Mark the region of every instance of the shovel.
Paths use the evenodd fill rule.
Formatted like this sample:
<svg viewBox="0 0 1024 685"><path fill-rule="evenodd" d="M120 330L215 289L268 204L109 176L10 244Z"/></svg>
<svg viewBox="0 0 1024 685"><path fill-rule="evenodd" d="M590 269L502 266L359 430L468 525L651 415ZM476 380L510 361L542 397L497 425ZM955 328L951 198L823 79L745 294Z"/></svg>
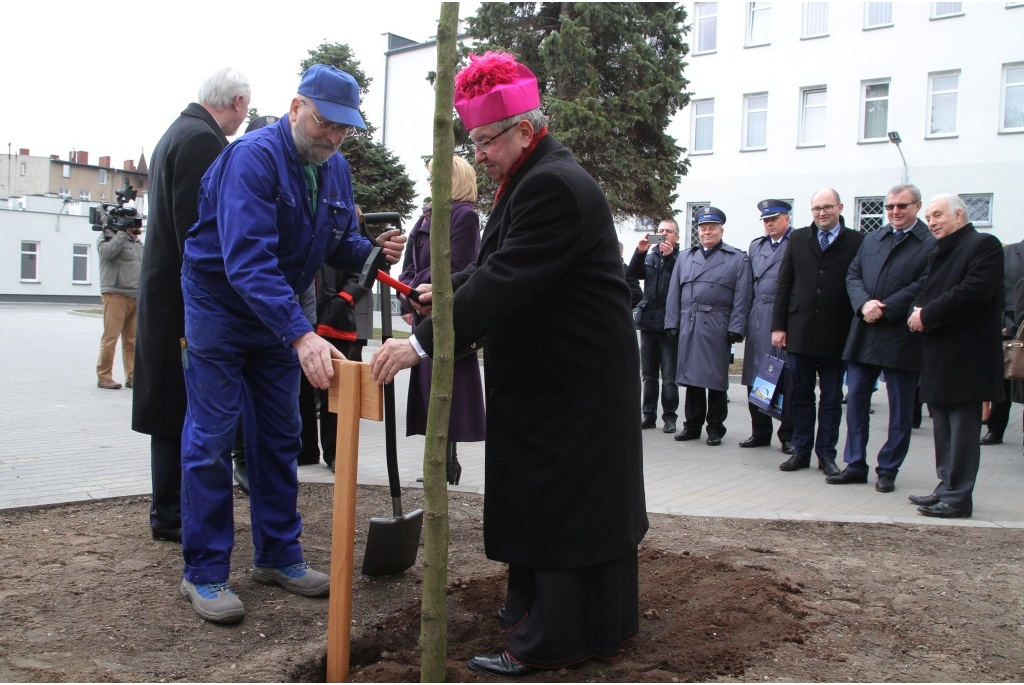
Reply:
<svg viewBox="0 0 1024 685"><path fill-rule="evenodd" d="M386 459L392 506L392 517L371 518L368 531L362 570L363 575L380 576L401 573L414 565L422 529L423 509L418 509L408 514L403 514L398 467L394 384L386 384L384 388L384 416L386 440ZM392 337L391 294L385 282L381 281L379 287L381 318L382 344ZM363 277L371 283L378 277L378 263L385 271L389 266L380 256L379 249L375 248L363 269ZM390 224L400 228L401 222L398 213L364 214L368 233L372 224Z"/></svg>

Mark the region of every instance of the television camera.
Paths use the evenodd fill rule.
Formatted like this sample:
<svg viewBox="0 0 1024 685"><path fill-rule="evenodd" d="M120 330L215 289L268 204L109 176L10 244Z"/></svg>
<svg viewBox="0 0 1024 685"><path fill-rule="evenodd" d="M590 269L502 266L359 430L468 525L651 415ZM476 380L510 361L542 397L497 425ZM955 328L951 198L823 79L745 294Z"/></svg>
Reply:
<svg viewBox="0 0 1024 685"><path fill-rule="evenodd" d="M133 231L142 227L142 220L136 207L124 207L125 203L136 199L137 191L129 184L122 190L115 191L117 198L117 203L104 203L97 207L91 207L89 215L93 231L103 231L108 229L118 231Z"/></svg>

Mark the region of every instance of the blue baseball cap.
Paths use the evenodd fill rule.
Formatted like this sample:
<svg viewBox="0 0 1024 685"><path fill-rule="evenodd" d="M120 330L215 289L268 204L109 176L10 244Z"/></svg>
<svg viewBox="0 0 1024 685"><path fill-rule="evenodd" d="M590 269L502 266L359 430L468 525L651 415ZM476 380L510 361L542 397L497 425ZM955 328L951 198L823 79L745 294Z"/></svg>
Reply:
<svg viewBox="0 0 1024 685"><path fill-rule="evenodd" d="M360 100L358 83L351 75L332 66L321 64L314 64L304 72L297 92L313 101L322 116L333 123L355 126L362 129L366 127L359 111Z"/></svg>
<svg viewBox="0 0 1024 685"><path fill-rule="evenodd" d="M726 223L726 214L721 210L712 206L705 206L697 209L695 215L697 225L705 223L717 223L723 225Z"/></svg>
<svg viewBox="0 0 1024 685"><path fill-rule="evenodd" d="M783 214L787 214L792 210L792 206L786 201L775 199L766 199L756 204L760 211L762 219L771 218Z"/></svg>

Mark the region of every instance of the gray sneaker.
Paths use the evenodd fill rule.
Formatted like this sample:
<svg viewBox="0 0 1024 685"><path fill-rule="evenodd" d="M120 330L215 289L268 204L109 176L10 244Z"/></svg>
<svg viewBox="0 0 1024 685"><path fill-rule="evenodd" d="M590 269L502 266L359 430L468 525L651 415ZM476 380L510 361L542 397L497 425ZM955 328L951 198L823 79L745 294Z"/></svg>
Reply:
<svg viewBox="0 0 1024 685"><path fill-rule="evenodd" d="M203 618L213 623L231 624L240 622L245 617L245 610L241 601L226 583L201 583L195 584L183 578L179 589L181 596L189 599L195 611Z"/></svg>
<svg viewBox="0 0 1024 685"><path fill-rule="evenodd" d="M266 584L276 584L293 593L309 597L321 597L329 595L330 583L330 577L309 567L304 561L293 564L276 568L266 567L254 567L252 574L252 580Z"/></svg>

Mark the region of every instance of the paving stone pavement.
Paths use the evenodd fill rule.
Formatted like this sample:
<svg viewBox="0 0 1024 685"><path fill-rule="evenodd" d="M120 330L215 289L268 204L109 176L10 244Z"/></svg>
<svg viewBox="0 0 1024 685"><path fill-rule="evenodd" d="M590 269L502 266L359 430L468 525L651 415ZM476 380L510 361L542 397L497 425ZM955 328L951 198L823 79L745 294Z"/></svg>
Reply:
<svg viewBox="0 0 1024 685"><path fill-rule="evenodd" d="M0 408L0 510L150 493L149 438L130 430L131 389L107 390L96 388L95 363L103 323L92 307L66 304L0 303L0 328L5 334ZM1024 458L1022 454L1022 406L1014 404L1004 444L983 447L973 519L945 521L920 516L905 496L930 492L936 483L929 418L914 433L909 454L892 494L877 493L872 484L829 486L816 468L786 474L776 468L785 458L778 446L742 450L737 444L750 434L744 387L734 382L730 389L730 412L725 439L720 447L709 447L701 441L678 443L659 429L644 431L644 466L648 511L658 513L725 517L1011 527L1024 527ZM404 437L407 374L401 374L396 384L399 465L403 487L419 487L424 441L421 436ZM384 423L363 420L361 424L358 481L362 484L387 485ZM458 451L463 470L459 491L483 492L483 443L461 443ZM875 396L869 454L875 454L884 440L887 412L883 386ZM333 474L323 464L298 467L301 482L333 482ZM115 362L115 379L124 382L119 349ZM840 435L840 454L845 436L845 427Z"/></svg>

